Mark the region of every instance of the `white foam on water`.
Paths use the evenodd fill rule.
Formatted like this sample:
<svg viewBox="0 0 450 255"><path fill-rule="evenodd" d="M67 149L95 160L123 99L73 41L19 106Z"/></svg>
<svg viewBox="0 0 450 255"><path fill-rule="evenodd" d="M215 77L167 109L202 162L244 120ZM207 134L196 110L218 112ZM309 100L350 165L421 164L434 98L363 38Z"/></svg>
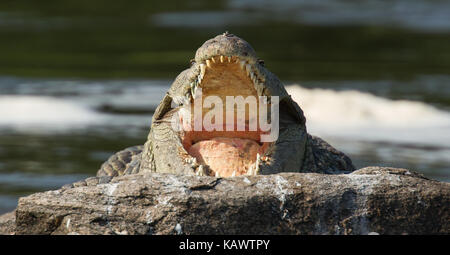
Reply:
<svg viewBox="0 0 450 255"><path fill-rule="evenodd" d="M287 86L288 91L299 104L305 113L308 131L313 134L329 138L342 138L346 140L373 141L385 141L395 143L405 143L431 145L450 147L450 113L421 102L402 100L392 100L353 90L339 91L328 89L309 89L296 85ZM0 128L11 128L16 131L35 132L51 132L55 131L68 132L74 129L86 128L97 125L121 127L132 125L139 127L149 127L151 115L122 115L103 113L94 110L100 105L106 103L120 107L132 106L150 110L151 105L157 105L164 94L163 86L153 87L139 85L129 84L121 89L115 88L120 93L89 93L73 97L64 97L25 95L0 95ZM82 92L86 89L94 86L79 86L78 90ZM105 89L112 87L110 83Z"/></svg>
<svg viewBox="0 0 450 255"><path fill-rule="evenodd" d="M307 121L308 132L317 135L327 137L337 137L352 140L383 141L441 146L450 147L450 113L436 108L425 103L405 100L392 100L375 96L371 94L352 90L346 91L337 91L329 89L307 89L297 85L286 86L288 92L304 111Z"/></svg>
<svg viewBox="0 0 450 255"><path fill-rule="evenodd" d="M6 95L8 96L0 96L0 127L7 128L11 128L19 130L28 129L53 129L63 129L82 128L91 125L101 123L105 121L105 116L96 112L81 104L67 100L43 96Z"/></svg>

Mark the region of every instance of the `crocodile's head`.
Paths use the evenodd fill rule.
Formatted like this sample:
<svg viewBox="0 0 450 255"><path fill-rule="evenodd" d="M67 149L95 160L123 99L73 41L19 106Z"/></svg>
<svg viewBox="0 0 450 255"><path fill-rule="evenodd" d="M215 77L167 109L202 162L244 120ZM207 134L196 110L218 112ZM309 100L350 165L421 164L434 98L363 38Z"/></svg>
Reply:
<svg viewBox="0 0 450 255"><path fill-rule="evenodd" d="M176 138L177 150L171 148L172 144L155 141L156 145L153 149L154 155L165 154L165 157L157 156L155 162L157 171L172 172L169 168L181 161L183 166L196 174L226 177L231 176L263 174L284 171L298 171L302 164L305 145L306 128L303 113L296 103L290 98L279 79L265 68L262 60L258 59L254 50L246 41L229 33L225 33L205 42L196 52L195 59L191 61L191 67L179 74L163 101L154 114L152 128L156 134L152 139L158 140L160 129L157 125L175 121L182 123L179 128L171 131ZM272 114L272 127L280 130L274 130L263 129L258 123L256 129L253 124L261 118L259 110L263 106L270 113L278 114L275 124ZM244 99L251 98L243 111L246 115L240 115L237 107L227 107L227 100L240 97ZM199 122L205 124L205 118L210 118L209 123L217 124L214 130L206 125L195 126L195 117L201 110L203 119ZM273 136L275 131L275 140L260 138L269 133ZM194 109L199 99L203 106L199 112ZM219 115L210 114L214 110L221 110ZM206 107L209 99L213 99L214 103ZM238 128L239 123L244 123L244 130ZM261 96L268 100L259 101ZM217 104L217 99L224 104ZM256 104L257 109L251 108Z"/></svg>

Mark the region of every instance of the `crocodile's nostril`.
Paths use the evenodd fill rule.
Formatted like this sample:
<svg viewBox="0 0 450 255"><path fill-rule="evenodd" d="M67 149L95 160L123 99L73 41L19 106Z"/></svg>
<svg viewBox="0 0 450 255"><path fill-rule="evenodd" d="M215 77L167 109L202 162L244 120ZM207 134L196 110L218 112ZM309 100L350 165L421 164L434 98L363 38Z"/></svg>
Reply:
<svg viewBox="0 0 450 255"><path fill-rule="evenodd" d="M223 32L223 36L224 36L230 37L235 36L227 31L224 33Z"/></svg>

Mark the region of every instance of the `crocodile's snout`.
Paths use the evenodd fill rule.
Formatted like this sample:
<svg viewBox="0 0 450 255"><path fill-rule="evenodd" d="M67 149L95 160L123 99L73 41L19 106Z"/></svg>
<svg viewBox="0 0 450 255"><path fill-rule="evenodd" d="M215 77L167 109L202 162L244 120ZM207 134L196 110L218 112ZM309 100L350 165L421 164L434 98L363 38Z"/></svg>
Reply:
<svg viewBox="0 0 450 255"><path fill-rule="evenodd" d="M215 56L226 56L230 57L234 56L247 61L251 63L256 63L257 59L255 51L249 43L242 39L232 34L225 32L225 33L217 36L207 41L196 51L195 60L198 63L200 63Z"/></svg>

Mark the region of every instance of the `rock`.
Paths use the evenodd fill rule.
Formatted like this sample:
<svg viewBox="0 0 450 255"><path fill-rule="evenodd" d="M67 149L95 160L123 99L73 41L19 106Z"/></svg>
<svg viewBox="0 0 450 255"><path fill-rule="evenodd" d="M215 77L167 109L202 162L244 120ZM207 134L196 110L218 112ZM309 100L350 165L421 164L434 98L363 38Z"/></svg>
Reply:
<svg viewBox="0 0 450 255"><path fill-rule="evenodd" d="M420 175L404 169L369 167L344 175L329 175L313 173L283 173L271 175L223 178L162 174L130 175L114 178L108 182L90 179L82 184L57 190L34 194L20 199L16 211L16 234L443 234L450 234L449 206L450 202L450 184L427 179Z"/></svg>
<svg viewBox="0 0 450 255"><path fill-rule="evenodd" d="M15 211L14 211L1 215L0 216L0 235L7 235L14 234L15 232Z"/></svg>

